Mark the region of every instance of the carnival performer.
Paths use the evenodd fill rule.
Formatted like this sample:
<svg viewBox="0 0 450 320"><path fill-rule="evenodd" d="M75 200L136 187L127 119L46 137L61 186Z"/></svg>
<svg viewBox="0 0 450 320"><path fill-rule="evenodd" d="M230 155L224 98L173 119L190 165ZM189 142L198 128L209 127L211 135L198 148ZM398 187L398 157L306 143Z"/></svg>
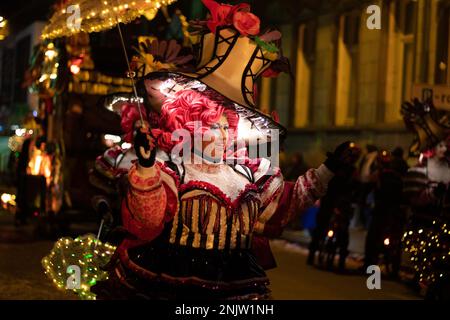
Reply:
<svg viewBox="0 0 450 320"><path fill-rule="evenodd" d="M346 165L350 150L345 143L327 158L325 164L316 169L311 169L293 185L285 183L279 168L271 168L270 163L265 159L234 166L222 161L236 131L239 118L237 113L203 94L193 90L181 90L172 98L166 100L161 108L162 128L151 133L147 127L138 129L134 142L138 162L133 165L128 173L129 188L122 206L123 224L130 234L117 249L117 259L113 262L109 280L96 286L95 291L99 297L127 298L132 297L163 298L230 298L243 299L268 297L268 280L263 269L257 262L251 251L253 234L258 234L270 237L279 235L293 212L298 212L307 207L324 194L328 182L338 168ZM187 162L168 165L156 161L156 145L169 153L174 146L170 136L175 129L184 128L193 136L200 132L203 137L208 134L211 139L203 140L198 149L193 145ZM202 126L194 127L195 122L200 122ZM272 175L266 175L269 169L273 170Z"/></svg>
<svg viewBox="0 0 450 320"><path fill-rule="evenodd" d="M412 147L412 151L418 153L419 157L417 165L409 169L405 182L404 190L414 209L415 213L419 216L427 217L431 219L433 215L437 213L437 206L441 205L442 198L445 194L450 180L450 169L447 154L448 147L447 141L450 131L436 118L436 111L430 103L421 103L416 100L413 104L409 103L405 103L403 109L404 118L408 128L412 128L417 133L419 140Z"/></svg>
<svg viewBox="0 0 450 320"><path fill-rule="evenodd" d="M217 3L211 0L202 0L212 14L207 21L196 22L196 32L191 36L198 51L196 66L190 70L179 67L187 57L176 57L180 50L173 42L165 43L154 41L146 45L136 65L138 98L113 98L109 108L115 111L115 104L121 110L128 105L129 112L121 112L122 122L126 134L132 138L136 160L128 166L118 166L115 160L111 171L103 170L126 178L127 186L119 196L121 200L121 218L125 237L104 269L109 272L109 279L97 282L91 289L99 299L263 299L270 297L269 281L264 270L275 266L268 239L279 235L293 215L310 206L326 192L328 182L338 170L348 166L354 156L348 142L337 147L319 168L309 170L293 183L286 183L274 157L277 150L269 156L259 149L252 153L252 146L260 144L276 146L286 134L286 129L271 117L258 110L255 105L257 76L272 76L287 70L289 65L279 50L281 33L274 30L260 31L260 19L250 12L250 6L244 3L233 6ZM99 160L108 168L107 162L100 156ZM130 161L134 152L127 152ZM124 155L119 149L117 155Z"/></svg>
<svg viewBox="0 0 450 320"><path fill-rule="evenodd" d="M415 272L414 282L419 288L423 289L427 298L434 299L450 299L450 272L448 245L450 238L447 232L447 227L450 222L450 195L449 191L450 171L448 152L448 147L450 128L448 121L448 114L444 111L436 110L431 101L420 102L416 99L413 103L404 103L402 107L403 116L407 127L417 134L416 139L410 150L419 155L418 164L409 170L404 183L404 191L412 212L403 239L405 250L409 253Z"/></svg>

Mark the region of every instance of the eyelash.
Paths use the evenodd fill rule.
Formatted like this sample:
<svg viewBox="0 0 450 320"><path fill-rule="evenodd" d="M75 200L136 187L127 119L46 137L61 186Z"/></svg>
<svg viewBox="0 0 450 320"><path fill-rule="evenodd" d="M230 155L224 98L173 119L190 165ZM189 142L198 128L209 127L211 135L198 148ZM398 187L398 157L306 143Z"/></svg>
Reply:
<svg viewBox="0 0 450 320"><path fill-rule="evenodd" d="M218 125L213 125L212 124L211 129L216 130L220 128L220 126ZM226 132L229 128L228 126L224 126L223 128Z"/></svg>

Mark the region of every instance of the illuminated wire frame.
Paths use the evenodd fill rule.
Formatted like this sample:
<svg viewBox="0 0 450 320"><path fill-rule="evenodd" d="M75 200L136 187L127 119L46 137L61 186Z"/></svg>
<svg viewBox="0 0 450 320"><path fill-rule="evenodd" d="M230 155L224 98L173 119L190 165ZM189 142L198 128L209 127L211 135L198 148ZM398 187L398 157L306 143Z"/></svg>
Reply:
<svg viewBox="0 0 450 320"><path fill-rule="evenodd" d="M81 32L98 32L112 28L119 23L128 23L143 15L150 20L154 18L159 8L166 6L177 0L131 0L127 1L119 0L100 0L96 1L90 0L70 0L54 13L49 22L44 29L42 35L42 39L50 39L68 36Z"/></svg>
<svg viewBox="0 0 450 320"><path fill-rule="evenodd" d="M432 148L447 137L450 132L450 128L448 115L445 111L443 115L438 112L433 105L432 101L428 101L422 102L416 99L412 102L404 102L401 107L401 113L407 129L416 134L416 136L410 148L410 154L416 155Z"/></svg>
<svg viewBox="0 0 450 320"><path fill-rule="evenodd" d="M92 234L86 234L75 239L69 238L60 238L55 244L49 255L43 258L41 262L46 274L53 282L57 289L71 291L77 294L82 299L95 299L95 294L90 291L90 287L96 284L97 281L105 280L108 276L107 272L102 269L110 260L117 247L110 244L101 242Z"/></svg>

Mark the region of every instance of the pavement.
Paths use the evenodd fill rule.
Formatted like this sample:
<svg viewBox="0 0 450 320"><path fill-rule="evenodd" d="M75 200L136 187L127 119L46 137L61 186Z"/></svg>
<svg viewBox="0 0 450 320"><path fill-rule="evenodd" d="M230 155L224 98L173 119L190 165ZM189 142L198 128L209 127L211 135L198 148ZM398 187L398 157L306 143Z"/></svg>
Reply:
<svg viewBox="0 0 450 320"><path fill-rule="evenodd" d="M16 228L13 224L13 216L10 212L0 211L0 299L15 300L67 300L74 299L73 295L68 293L56 290L44 273L40 263L41 259L48 254L53 246L53 242L36 239L33 234L33 230L31 226Z"/></svg>
<svg viewBox="0 0 450 320"><path fill-rule="evenodd" d="M358 227L349 228L349 245L348 249L351 253L355 257L364 255L365 241L367 232L364 228ZM298 244L302 246L308 246L311 240L311 236L307 229L299 230L295 230L287 229L282 233L281 238L290 242Z"/></svg>
<svg viewBox="0 0 450 320"><path fill-rule="evenodd" d="M306 265L306 260L308 251L306 248L285 240L271 240L271 247L278 265L278 267L267 272L269 278L271 282L271 288L274 299L289 300L407 300L416 300L422 298L412 291L403 282L388 280L381 277L381 289L377 289L369 290L367 286L367 279L369 275L360 274L357 270L361 265L359 259L351 259L346 263L349 270L346 274L339 274L335 272L323 270L313 266Z"/></svg>
<svg viewBox="0 0 450 320"><path fill-rule="evenodd" d="M278 299L298 300L303 299L420 299L402 283L383 279L381 290L369 290L366 285L367 276L358 274L355 272L344 275L322 270L306 265L307 250L299 244L284 240L272 240L271 246L279 267L267 272L271 285L273 298ZM53 241L36 239L32 226L28 226L17 228L13 225L13 214L0 210L0 299L51 300L69 300L78 299L75 295L62 291L58 291L45 276L40 262L43 257L48 254L53 246ZM349 262L349 268L354 271L358 266L357 258Z"/></svg>

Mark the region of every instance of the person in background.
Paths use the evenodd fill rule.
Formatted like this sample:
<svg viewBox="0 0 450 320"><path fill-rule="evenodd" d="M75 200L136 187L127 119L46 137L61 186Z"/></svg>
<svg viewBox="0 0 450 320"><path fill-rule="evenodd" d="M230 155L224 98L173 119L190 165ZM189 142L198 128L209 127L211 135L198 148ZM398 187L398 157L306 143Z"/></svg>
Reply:
<svg viewBox="0 0 450 320"><path fill-rule="evenodd" d="M15 216L15 225L18 226L23 225L27 223L27 219L30 213L29 211L30 209L28 204L27 195L27 171L30 159L31 154L30 154L32 146L38 142L39 138L43 133L43 123L37 118L34 119L36 126L34 130L34 134L27 137L22 144L17 163L16 170L17 196L17 210Z"/></svg>
<svg viewBox="0 0 450 320"><path fill-rule="evenodd" d="M16 169L17 189L17 210L15 216L15 226L26 224L28 208L27 209L26 188L26 180L27 170L29 159L29 151L32 140L32 138L30 137L23 142L20 154L19 153L18 161Z"/></svg>
<svg viewBox="0 0 450 320"><path fill-rule="evenodd" d="M398 172L403 176L408 172L409 167L407 163L404 158L404 152L403 148L399 147L397 147L391 152L392 158L392 169Z"/></svg>
<svg viewBox="0 0 450 320"><path fill-rule="evenodd" d="M287 181L296 181L297 177L304 174L309 170L304 160L303 153L296 151L292 156L291 163L287 166L286 171L287 173L285 177ZM295 230L303 230L303 226L302 219L298 218L299 219L294 219L288 224L288 228ZM309 212L311 211L308 211L303 215L303 219Z"/></svg>
<svg viewBox="0 0 450 320"><path fill-rule="evenodd" d="M385 261L392 266L391 275L397 277L400 265L400 243L405 221L404 211L402 208L403 201L402 200L403 184L402 180L407 171L406 163L402 162L401 153L398 147L395 151L395 156L384 150L379 152L377 159L376 183L374 192L375 200L375 205L372 218L366 238L365 251L364 270L371 265L375 265L379 263L379 256L383 251L383 246L390 246L389 257L385 256Z"/></svg>
<svg viewBox="0 0 450 320"><path fill-rule="evenodd" d="M326 235L333 215L337 212L341 215L343 225L341 225L343 231L339 246L340 250L339 255L339 270L344 272L346 258L348 254L348 244L349 240L348 229L352 214L351 204L354 198L356 182L356 169L355 164L360 156L360 149L354 143L350 142L349 145L353 150L350 165L338 171L329 183L327 192L320 202L320 206L316 220L316 226L313 232L312 239L309 248L309 253L307 261L307 265L313 265L315 261L315 255L321 241Z"/></svg>
<svg viewBox="0 0 450 320"><path fill-rule="evenodd" d="M376 160L378 153L378 148L375 146L367 143L366 148L366 153L361 162L359 170L360 172L360 184L361 182L359 193L359 206L364 225L367 227L370 222L371 212L373 207L370 205L371 200L371 196L375 186L373 179L373 174L376 169Z"/></svg>
<svg viewBox="0 0 450 320"><path fill-rule="evenodd" d="M290 181L294 181L298 178L297 177L306 173L309 168L306 164L304 158L303 154L300 152L295 152L292 156L292 160L290 165L287 169L286 180Z"/></svg>

